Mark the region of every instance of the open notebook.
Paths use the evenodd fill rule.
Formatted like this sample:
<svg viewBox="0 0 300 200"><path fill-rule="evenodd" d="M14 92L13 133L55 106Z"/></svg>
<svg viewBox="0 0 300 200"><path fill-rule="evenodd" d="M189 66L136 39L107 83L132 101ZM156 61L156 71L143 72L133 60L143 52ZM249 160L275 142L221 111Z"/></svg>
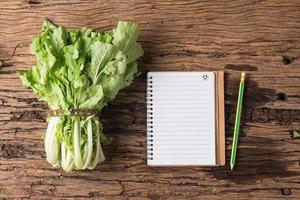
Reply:
<svg viewBox="0 0 300 200"><path fill-rule="evenodd" d="M224 105L224 76L223 72L149 72L147 79L147 164L155 166L190 165L205 165L209 166L220 165L225 165L225 150Z"/></svg>

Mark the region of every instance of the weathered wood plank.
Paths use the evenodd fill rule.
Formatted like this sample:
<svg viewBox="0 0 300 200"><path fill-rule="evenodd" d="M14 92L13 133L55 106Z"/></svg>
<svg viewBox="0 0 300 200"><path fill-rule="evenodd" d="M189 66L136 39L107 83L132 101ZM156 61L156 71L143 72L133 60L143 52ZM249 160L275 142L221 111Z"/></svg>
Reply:
<svg viewBox="0 0 300 200"><path fill-rule="evenodd" d="M120 0L106 1L96 0L86 1L12 0L0 1L0 198L14 198L59 199L64 198L125 199L247 199L300 198L300 140L291 138L290 131L300 129L300 5L298 0L248 1L239 0L231 2L225 1L124 1ZM102 113L105 132L114 138L113 144L104 148L107 160L93 171L74 172L67 174L61 170L52 168L45 159L42 136L47 125L45 116L46 104L39 101L31 91L22 86L16 72L29 69L35 62L35 58L30 54L29 45L33 37L38 34L41 24L45 17L69 28L85 26L98 30L105 30L115 26L118 20L134 20L139 23L141 30L140 40L145 50L145 54L139 63L143 73L130 87L122 91L119 95ZM247 71L249 75L247 82L242 130L236 170L231 172L228 167L152 168L146 166L145 97L145 72L158 70L222 70L226 72L225 82L226 104L226 140L227 158L229 158L231 138L240 71Z"/></svg>

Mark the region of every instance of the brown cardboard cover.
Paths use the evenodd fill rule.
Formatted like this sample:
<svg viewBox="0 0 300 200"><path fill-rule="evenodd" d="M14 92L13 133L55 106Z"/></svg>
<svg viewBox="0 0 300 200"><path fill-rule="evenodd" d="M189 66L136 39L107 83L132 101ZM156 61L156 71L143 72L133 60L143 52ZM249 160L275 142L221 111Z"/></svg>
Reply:
<svg viewBox="0 0 300 200"><path fill-rule="evenodd" d="M216 164L219 165L225 165L226 160L225 151L225 125L224 96L224 73L223 71L220 71L216 72L216 122Z"/></svg>

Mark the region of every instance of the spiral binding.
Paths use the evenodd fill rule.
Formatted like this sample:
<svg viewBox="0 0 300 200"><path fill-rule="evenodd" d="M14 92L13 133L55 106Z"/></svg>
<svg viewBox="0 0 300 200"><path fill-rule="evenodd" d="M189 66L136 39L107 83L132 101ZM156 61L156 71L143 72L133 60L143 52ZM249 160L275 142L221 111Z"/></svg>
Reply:
<svg viewBox="0 0 300 200"><path fill-rule="evenodd" d="M149 160L153 160L153 77L149 76L147 80L147 159Z"/></svg>

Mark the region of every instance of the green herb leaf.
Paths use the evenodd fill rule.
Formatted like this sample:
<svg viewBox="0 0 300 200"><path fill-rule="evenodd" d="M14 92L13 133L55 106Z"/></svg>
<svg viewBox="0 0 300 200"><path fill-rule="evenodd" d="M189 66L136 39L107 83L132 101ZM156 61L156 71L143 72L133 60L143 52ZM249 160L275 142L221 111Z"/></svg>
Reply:
<svg viewBox="0 0 300 200"><path fill-rule="evenodd" d="M292 134L292 137L295 138L299 138L300 136L300 131L294 130Z"/></svg>

